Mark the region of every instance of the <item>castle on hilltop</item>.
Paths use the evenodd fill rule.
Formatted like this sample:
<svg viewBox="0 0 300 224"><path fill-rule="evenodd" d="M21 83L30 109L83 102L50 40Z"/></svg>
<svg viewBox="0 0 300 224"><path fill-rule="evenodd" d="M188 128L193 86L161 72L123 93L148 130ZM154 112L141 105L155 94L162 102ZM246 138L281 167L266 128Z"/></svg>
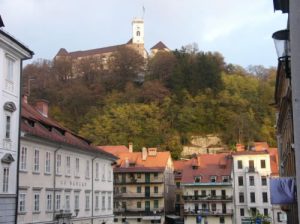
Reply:
<svg viewBox="0 0 300 224"><path fill-rule="evenodd" d="M142 56L146 59L150 56L154 56L157 52L162 51L171 51L164 43L160 41L156 44L150 49L150 55L147 51L144 46L144 20L140 18L134 18L132 22L132 36L130 40L124 44L105 47L101 48L78 51L68 52L65 48L61 48L55 56L54 60L64 59L68 59L72 61L72 64L76 66L79 61L83 59L90 58L96 59L98 62L102 64L104 68L112 54L122 47L127 47L131 48L135 50Z"/></svg>

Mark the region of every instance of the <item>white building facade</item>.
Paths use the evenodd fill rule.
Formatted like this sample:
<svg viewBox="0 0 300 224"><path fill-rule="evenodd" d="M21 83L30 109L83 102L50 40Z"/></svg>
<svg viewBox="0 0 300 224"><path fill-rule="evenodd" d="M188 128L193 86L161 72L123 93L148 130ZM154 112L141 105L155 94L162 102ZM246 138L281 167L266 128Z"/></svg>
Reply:
<svg viewBox="0 0 300 224"><path fill-rule="evenodd" d="M18 217L18 223L80 223L109 224L113 223L113 175L112 164L117 157L89 145L84 139L74 135L49 121L49 124L44 124L48 119L43 120L35 114L31 115L41 122L32 123L27 115L30 114L32 108L27 104L23 104L22 121L22 133L21 140L20 161ZM65 143L60 140L65 138Z"/></svg>
<svg viewBox="0 0 300 224"><path fill-rule="evenodd" d="M283 219L285 214L281 211L279 206L272 206L270 202L270 178L272 174L270 155L267 150L259 151L252 150L237 152L233 154L233 175L234 185L235 223L239 224L244 222L259 214L263 215L269 219L273 223L285 223Z"/></svg>
<svg viewBox="0 0 300 224"><path fill-rule="evenodd" d="M23 60L31 58L34 53L9 34L5 32L0 27L0 87L1 91L0 104L2 108L0 111L0 142L0 189L0 223L15 223L17 194L17 164L18 158L19 136L20 93L20 84L22 64Z"/></svg>

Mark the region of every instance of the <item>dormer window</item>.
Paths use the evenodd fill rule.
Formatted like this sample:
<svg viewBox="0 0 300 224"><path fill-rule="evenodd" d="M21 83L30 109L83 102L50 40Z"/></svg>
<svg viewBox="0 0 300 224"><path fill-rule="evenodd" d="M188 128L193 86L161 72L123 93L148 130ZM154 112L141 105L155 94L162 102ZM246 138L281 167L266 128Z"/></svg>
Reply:
<svg viewBox="0 0 300 224"><path fill-rule="evenodd" d="M217 176L211 176L210 178L210 182L215 183L217 179Z"/></svg>
<svg viewBox="0 0 300 224"><path fill-rule="evenodd" d="M201 181L201 176L198 176L194 177L195 184L196 183L200 183Z"/></svg>
<svg viewBox="0 0 300 224"><path fill-rule="evenodd" d="M222 182L226 183L229 182L229 176L222 176Z"/></svg>

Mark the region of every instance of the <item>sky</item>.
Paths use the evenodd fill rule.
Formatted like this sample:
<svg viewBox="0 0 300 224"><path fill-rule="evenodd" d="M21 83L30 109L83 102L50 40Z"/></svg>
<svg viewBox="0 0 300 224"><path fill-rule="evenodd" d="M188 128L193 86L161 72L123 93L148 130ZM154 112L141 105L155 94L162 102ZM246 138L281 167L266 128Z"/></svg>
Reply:
<svg viewBox="0 0 300 224"><path fill-rule="evenodd" d="M143 17L145 25L145 46L147 51L159 41L163 42L172 50L179 49L183 46L196 42L200 51L217 51L223 55L226 63L238 64L246 68L250 65L278 66L275 48L271 36L275 31L286 28L287 16L279 12L273 12L273 0L145 0L0 0L0 13L5 25L4 30L11 34L35 52L34 60L41 59L52 59L61 47L69 51L85 50L104 47L126 43L132 36L131 23L134 17ZM145 13L142 12L145 7Z"/></svg>

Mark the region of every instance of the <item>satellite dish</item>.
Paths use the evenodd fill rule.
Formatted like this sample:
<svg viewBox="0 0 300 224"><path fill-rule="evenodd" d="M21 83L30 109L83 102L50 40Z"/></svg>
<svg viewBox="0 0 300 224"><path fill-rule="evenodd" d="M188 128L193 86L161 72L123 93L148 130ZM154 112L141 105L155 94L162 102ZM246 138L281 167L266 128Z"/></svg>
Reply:
<svg viewBox="0 0 300 224"><path fill-rule="evenodd" d="M1 14L0 16L0 28L3 27L4 27L4 25L3 21L1 17Z"/></svg>

